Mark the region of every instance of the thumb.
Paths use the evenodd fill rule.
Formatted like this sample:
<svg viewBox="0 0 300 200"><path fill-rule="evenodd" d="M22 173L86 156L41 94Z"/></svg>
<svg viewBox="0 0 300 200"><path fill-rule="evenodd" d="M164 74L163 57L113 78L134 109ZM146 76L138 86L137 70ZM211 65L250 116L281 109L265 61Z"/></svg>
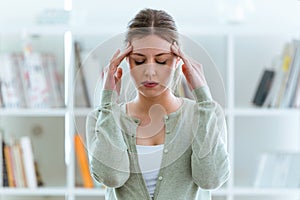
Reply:
<svg viewBox="0 0 300 200"><path fill-rule="evenodd" d="M119 95L120 95L121 83L122 72L122 68L117 68L117 70L115 76L115 80L116 88L115 88L118 94Z"/></svg>

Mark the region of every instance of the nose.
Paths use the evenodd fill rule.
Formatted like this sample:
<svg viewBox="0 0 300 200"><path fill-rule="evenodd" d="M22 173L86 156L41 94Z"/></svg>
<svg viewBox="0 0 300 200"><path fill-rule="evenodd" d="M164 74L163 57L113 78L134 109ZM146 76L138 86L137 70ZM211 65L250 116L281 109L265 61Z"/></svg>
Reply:
<svg viewBox="0 0 300 200"><path fill-rule="evenodd" d="M145 68L144 75L148 78L152 78L150 77L156 76L155 64L153 63L149 63Z"/></svg>

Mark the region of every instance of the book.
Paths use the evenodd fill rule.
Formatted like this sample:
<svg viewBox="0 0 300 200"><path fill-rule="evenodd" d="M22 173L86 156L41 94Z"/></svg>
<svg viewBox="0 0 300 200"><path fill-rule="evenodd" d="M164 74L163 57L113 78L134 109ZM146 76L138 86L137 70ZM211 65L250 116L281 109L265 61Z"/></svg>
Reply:
<svg viewBox="0 0 300 200"><path fill-rule="evenodd" d="M16 187L26 187L27 184L26 183L25 170L23 165L24 163L22 158L22 154L21 149L19 142L15 141L14 144L13 143L11 147L12 153L12 157L14 164L14 169L15 179Z"/></svg>
<svg viewBox="0 0 300 200"><path fill-rule="evenodd" d="M0 63L1 67L0 78L0 90L1 94L0 103L7 108L17 108L24 107L39 108L63 106L64 103L61 89L63 84L63 80L58 72L56 63L55 62L55 57L51 54L28 51L24 54L20 53L8 53L0 55Z"/></svg>
<svg viewBox="0 0 300 200"><path fill-rule="evenodd" d="M20 138L20 143L22 150L22 159L25 160L24 165L27 187L32 188L36 188L37 186L37 181L35 168L34 163L33 149L32 147L31 140L28 136L24 136Z"/></svg>
<svg viewBox="0 0 300 200"><path fill-rule="evenodd" d="M289 74L283 99L281 103L281 107L292 107L293 102L295 95L297 84L298 78L300 71L300 41L295 40L293 41L294 51L293 58L290 66L289 73Z"/></svg>
<svg viewBox="0 0 300 200"><path fill-rule="evenodd" d="M1 136L0 134L1 140L1 148L0 146L1 152L1 160L0 158L1 162L2 162L0 167L1 169L2 174L0 175L1 179L1 184L0 186L7 187L9 186L8 175L7 169L6 167L7 163L6 165L5 154L5 148L6 144L4 138L4 132L1 128L0 132Z"/></svg>
<svg viewBox="0 0 300 200"><path fill-rule="evenodd" d="M77 161L80 171L83 182L83 186L86 188L90 188L94 187L93 179L92 179L89 168L89 164L85 148L83 142L82 142L79 134L75 134L74 137L75 150Z"/></svg>
<svg viewBox="0 0 300 200"><path fill-rule="evenodd" d="M10 187L14 187L16 186L15 183L14 173L12 159L11 146L9 145L5 145L4 148L4 157L6 166L5 166L6 168L8 180L8 186Z"/></svg>
<svg viewBox="0 0 300 200"><path fill-rule="evenodd" d="M293 43L286 43L282 53L282 67L281 82L280 82L278 90L276 91L276 95L272 102L272 107L280 107L282 100L283 100L286 87L288 80L289 75L290 73L290 69L291 61L293 57L294 52L294 48L292 44Z"/></svg>
<svg viewBox="0 0 300 200"><path fill-rule="evenodd" d="M299 108L300 106L300 74L298 77L296 89L294 99L292 105L292 107Z"/></svg>
<svg viewBox="0 0 300 200"><path fill-rule="evenodd" d="M85 76L83 69L81 54L81 50L80 43L76 41L74 44L75 57L76 75L75 79L76 81L76 90L74 90L75 98L75 105L79 107L90 107L91 105L91 101L89 95L86 81Z"/></svg>
<svg viewBox="0 0 300 200"><path fill-rule="evenodd" d="M4 175L4 169L3 162L4 164L3 149L4 145L3 144L4 141L3 136L3 132L0 128L0 150L1 154L0 161L0 186L1 188L4 184L3 185Z"/></svg>
<svg viewBox="0 0 300 200"><path fill-rule="evenodd" d="M1 71L0 75L1 87L1 101L4 106L5 107L12 108L16 108L25 107L26 105L24 93L21 79L20 78L19 64L18 60L18 56L14 54L2 54L4 55L0 55L0 59Z"/></svg>
<svg viewBox="0 0 300 200"><path fill-rule="evenodd" d="M50 97L51 99L50 91L48 86L46 77L45 73L45 69L43 66L43 62L41 54L37 53L31 53L25 56L24 70L25 90L28 96L28 107L33 108L46 108L51 106Z"/></svg>
<svg viewBox="0 0 300 200"><path fill-rule="evenodd" d="M3 102L2 91L1 87L2 89L2 82L0 78L0 108L3 107Z"/></svg>
<svg viewBox="0 0 300 200"><path fill-rule="evenodd" d="M276 94L278 91L281 84L283 72L281 64L282 64L282 61L280 56L277 56L273 59L272 63L270 67L274 70L274 75L271 87L263 104L262 107L272 107L272 103L274 98L275 98Z"/></svg>
<svg viewBox="0 0 300 200"><path fill-rule="evenodd" d="M275 73L274 70L269 69L265 69L262 75L258 86L256 90L255 95L252 102L256 105L258 106L262 106L270 90L272 84L273 78Z"/></svg>
<svg viewBox="0 0 300 200"><path fill-rule="evenodd" d="M34 160L35 173L37 181L37 184L40 188L40 186L44 186L44 184L39 168L38 163L35 161Z"/></svg>
<svg viewBox="0 0 300 200"><path fill-rule="evenodd" d="M51 54L45 54L41 57L43 57L43 61L45 70L45 75L49 89L50 97L51 107L64 107L63 92L61 85L63 85L63 81L59 73L58 72L55 57Z"/></svg>

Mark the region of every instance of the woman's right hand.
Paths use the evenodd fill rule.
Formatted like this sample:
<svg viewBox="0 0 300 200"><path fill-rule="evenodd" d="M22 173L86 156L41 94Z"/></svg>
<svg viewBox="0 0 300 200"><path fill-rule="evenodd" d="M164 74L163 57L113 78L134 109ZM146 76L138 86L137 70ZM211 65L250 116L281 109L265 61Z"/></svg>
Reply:
<svg viewBox="0 0 300 200"><path fill-rule="evenodd" d="M104 73L104 81L105 79L104 88L106 90L116 90L118 94L120 93L121 83L122 72L122 68L119 67L120 64L127 55L131 52L133 48L132 45L129 44L125 50L120 55L120 49L117 50L111 59L108 67L105 68Z"/></svg>

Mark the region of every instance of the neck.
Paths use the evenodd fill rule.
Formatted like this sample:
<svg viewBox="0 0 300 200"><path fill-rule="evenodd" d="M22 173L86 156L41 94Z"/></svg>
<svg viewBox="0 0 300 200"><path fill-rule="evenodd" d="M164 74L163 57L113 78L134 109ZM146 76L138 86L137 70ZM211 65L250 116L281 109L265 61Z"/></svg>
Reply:
<svg viewBox="0 0 300 200"><path fill-rule="evenodd" d="M137 97L134 102L136 108L138 112L147 113L148 113L150 108L154 105L158 105L157 104L163 107L167 113L173 112L179 108L181 103L178 98L174 96L170 90L166 90L161 94L157 96L153 97L146 97L143 95L139 93Z"/></svg>

